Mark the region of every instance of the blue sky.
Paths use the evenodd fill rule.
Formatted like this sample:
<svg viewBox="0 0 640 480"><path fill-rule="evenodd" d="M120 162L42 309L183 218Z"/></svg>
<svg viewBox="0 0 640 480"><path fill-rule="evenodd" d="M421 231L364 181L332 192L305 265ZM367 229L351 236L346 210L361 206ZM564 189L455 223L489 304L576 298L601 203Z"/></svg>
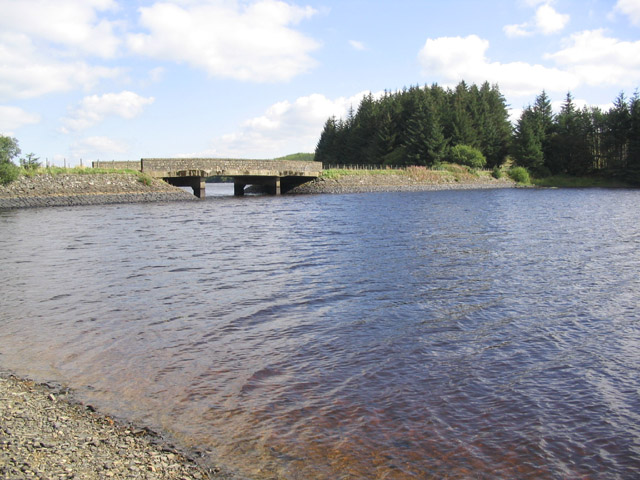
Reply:
<svg viewBox="0 0 640 480"><path fill-rule="evenodd" d="M640 0L502 0L394 1L334 0L286 1L264 0L0 0L0 133L17 137L24 154L30 152L57 164L78 165L82 161L138 159L144 157L189 156L267 158L314 149L326 119L331 115L344 116L350 105L356 108L364 92L380 93L418 84L454 85L463 79L469 83L498 83L515 116L544 89L559 106L569 89L578 102L607 107L622 90L630 97L640 85Z"/></svg>

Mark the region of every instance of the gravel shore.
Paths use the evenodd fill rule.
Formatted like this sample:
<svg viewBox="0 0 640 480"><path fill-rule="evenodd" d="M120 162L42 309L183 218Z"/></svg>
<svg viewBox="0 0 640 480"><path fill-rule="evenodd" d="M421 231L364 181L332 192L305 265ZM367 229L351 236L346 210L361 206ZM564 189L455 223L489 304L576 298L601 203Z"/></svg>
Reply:
<svg viewBox="0 0 640 480"><path fill-rule="evenodd" d="M69 392L59 387L37 384L8 375L0 375L0 478L7 479L154 479L198 480L203 479L231 479L220 468L200 466L153 431L125 424L95 412L93 408L75 403Z"/></svg>
<svg viewBox="0 0 640 480"><path fill-rule="evenodd" d="M103 204L170 201L193 201L197 198L188 192L156 179L148 179L144 183L137 175L120 173L111 174L79 174L39 175L31 177L21 177L7 186L0 186L0 208L19 208L80 205L99 205Z"/></svg>

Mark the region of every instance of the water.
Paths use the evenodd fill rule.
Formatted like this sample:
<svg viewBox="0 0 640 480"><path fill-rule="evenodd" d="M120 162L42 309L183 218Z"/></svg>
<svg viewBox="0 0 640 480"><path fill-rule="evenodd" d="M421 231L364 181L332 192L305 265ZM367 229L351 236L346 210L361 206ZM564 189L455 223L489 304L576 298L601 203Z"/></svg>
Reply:
<svg viewBox="0 0 640 480"><path fill-rule="evenodd" d="M494 190L323 196L211 198L203 202L0 211L0 366L39 380L57 380L76 389L81 398L107 413L164 429L183 445L195 449L243 477L296 479L581 478L627 479L640 477L640 275L640 190Z"/></svg>

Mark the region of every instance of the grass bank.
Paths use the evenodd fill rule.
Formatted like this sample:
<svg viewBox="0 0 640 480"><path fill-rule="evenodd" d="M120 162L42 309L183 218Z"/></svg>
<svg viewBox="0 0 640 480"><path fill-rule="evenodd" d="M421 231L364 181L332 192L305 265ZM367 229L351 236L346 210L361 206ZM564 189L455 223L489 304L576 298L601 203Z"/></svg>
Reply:
<svg viewBox="0 0 640 480"><path fill-rule="evenodd" d="M549 177L539 178L531 177L531 184L538 187L551 188L631 188L635 187L629 183L620 180L599 176L582 176L578 177L566 175L554 175Z"/></svg>
<svg viewBox="0 0 640 480"><path fill-rule="evenodd" d="M111 174L132 175L136 176L139 182L148 186L153 183L153 179L148 175L137 170L127 169L103 168L74 167L69 168L51 166L53 167L41 167L34 169L26 169L22 167L19 168L19 176L31 178L38 176L47 175L54 177L65 175L102 175Z"/></svg>
<svg viewBox="0 0 640 480"><path fill-rule="evenodd" d="M397 168L363 169L343 169L337 168L324 170L322 176L328 179L339 179L346 176L402 176L418 182L445 183L464 183L468 182L472 183L479 180L488 179L492 177L492 172L488 170L478 170L465 166L454 164L443 164L436 168L431 168L416 166Z"/></svg>

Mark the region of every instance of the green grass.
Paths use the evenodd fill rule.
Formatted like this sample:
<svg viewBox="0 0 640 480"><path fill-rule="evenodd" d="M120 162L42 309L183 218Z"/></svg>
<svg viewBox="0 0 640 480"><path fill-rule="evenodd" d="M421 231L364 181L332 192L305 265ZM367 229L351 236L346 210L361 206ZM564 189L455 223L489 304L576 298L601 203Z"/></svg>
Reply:
<svg viewBox="0 0 640 480"><path fill-rule="evenodd" d="M50 176L67 175L108 174L140 174L141 172L134 170L127 170L107 168L96 168L78 167L70 168L58 167L52 166L54 167L42 167L35 169L28 169L20 168L20 174L24 176L31 177L39 175L52 175Z"/></svg>
<svg viewBox="0 0 640 480"><path fill-rule="evenodd" d="M374 175L393 175L408 176L418 181L437 183L441 183L453 180L456 182L473 182L475 178L492 176L490 171L478 170L465 166L455 164L443 163L436 167L432 168L413 166L400 169L382 168L370 170L342 169L330 169L324 170L322 175L324 178L335 179L345 176L352 176L357 175L361 176Z"/></svg>
<svg viewBox="0 0 640 480"><path fill-rule="evenodd" d="M326 178L332 179L336 179L344 176L365 175L405 175L408 173L405 170L391 169L359 170L351 169L328 169L323 171L322 176Z"/></svg>
<svg viewBox="0 0 640 480"><path fill-rule="evenodd" d="M314 161L315 157L315 153L295 153L282 157L277 158L274 160L281 161Z"/></svg>
<svg viewBox="0 0 640 480"><path fill-rule="evenodd" d="M27 169L20 167L18 168L20 176L32 177L40 175L49 175L53 176L68 175L114 174L131 175L137 176L139 182L147 186L151 185L154 181L152 177L147 174L136 170L128 169L98 168L75 167L73 168L54 167L41 167L34 169Z"/></svg>
<svg viewBox="0 0 640 480"><path fill-rule="evenodd" d="M600 176L582 176L578 177L566 175L554 175L543 178L532 178L531 183L536 186L550 188L621 188L630 187L630 184L618 180Z"/></svg>

